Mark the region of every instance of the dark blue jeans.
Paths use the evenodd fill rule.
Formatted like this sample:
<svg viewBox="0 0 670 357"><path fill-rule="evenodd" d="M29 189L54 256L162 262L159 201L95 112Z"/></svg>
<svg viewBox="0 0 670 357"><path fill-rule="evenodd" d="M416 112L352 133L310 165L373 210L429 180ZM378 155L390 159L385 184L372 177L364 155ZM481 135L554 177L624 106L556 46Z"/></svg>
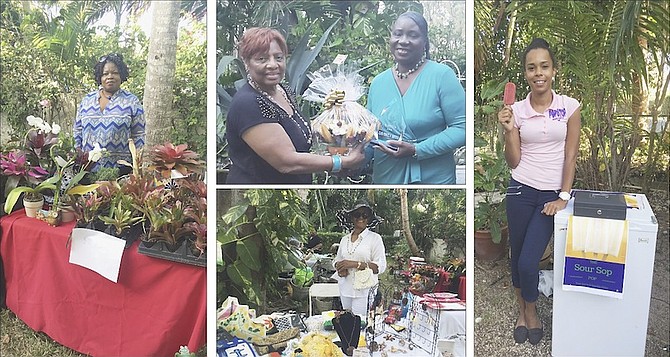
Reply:
<svg viewBox="0 0 670 357"><path fill-rule="evenodd" d="M535 302L539 296L538 287L539 263L553 233L554 217L541 213L545 203L556 200L559 192L554 190L544 191L535 189L511 179L506 195L506 211L509 229L509 239L511 251L511 264L512 282L515 288L520 288L523 299L528 302Z"/></svg>

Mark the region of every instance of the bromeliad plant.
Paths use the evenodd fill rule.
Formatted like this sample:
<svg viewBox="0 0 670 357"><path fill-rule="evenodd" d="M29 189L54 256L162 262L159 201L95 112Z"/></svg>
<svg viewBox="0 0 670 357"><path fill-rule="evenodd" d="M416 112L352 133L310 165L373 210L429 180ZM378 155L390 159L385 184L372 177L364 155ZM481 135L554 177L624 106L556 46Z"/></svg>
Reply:
<svg viewBox="0 0 670 357"><path fill-rule="evenodd" d="M192 231L183 225L187 222L187 218L185 208L182 202L178 201L169 207L162 206L162 199L156 200L150 199L149 204L154 208L147 211L151 227L148 238L149 241L164 241L169 246L176 249L179 243L183 241Z"/></svg>
<svg viewBox="0 0 670 357"><path fill-rule="evenodd" d="M137 216L135 210L133 209L131 200L124 196L120 196L115 206L112 206L109 216L101 216L100 219L107 225L114 227L114 232L116 236L120 237L129 229L136 224L141 222L144 218L143 216Z"/></svg>
<svg viewBox="0 0 670 357"><path fill-rule="evenodd" d="M27 158L26 152L19 149L15 149L5 154L0 154L0 170L2 170L2 175L6 176L7 180L5 184L5 192L9 193L10 192L17 187L21 185L29 185L36 186L48 176L48 171L39 166L32 166Z"/></svg>
<svg viewBox="0 0 670 357"><path fill-rule="evenodd" d="M198 159L198 154L188 149L188 144L183 144L175 146L171 143L166 143L163 145L157 145L151 150L150 157L152 163L148 169L157 171L164 180L173 177L172 171L175 170L183 177L185 177L192 173L197 173L202 170L204 163Z"/></svg>

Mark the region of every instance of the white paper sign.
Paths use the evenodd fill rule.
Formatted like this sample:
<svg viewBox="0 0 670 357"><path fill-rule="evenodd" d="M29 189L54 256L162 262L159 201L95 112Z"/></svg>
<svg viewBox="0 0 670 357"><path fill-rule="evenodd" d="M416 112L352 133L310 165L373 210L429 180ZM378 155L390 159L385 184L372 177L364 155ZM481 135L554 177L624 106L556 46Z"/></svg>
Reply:
<svg viewBox="0 0 670 357"><path fill-rule="evenodd" d="M124 251L125 241L118 238L99 231L82 228L76 228L72 230L71 248L69 262L73 264L79 265L94 271L113 282L117 283L121 260Z"/></svg>

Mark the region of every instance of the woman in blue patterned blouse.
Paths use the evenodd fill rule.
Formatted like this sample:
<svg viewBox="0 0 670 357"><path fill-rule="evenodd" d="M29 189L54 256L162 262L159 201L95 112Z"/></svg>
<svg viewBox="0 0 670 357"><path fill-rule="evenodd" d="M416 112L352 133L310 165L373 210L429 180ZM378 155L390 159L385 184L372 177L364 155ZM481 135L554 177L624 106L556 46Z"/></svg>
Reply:
<svg viewBox="0 0 670 357"><path fill-rule="evenodd" d="M127 65L124 63L122 55L114 53L102 56L94 68L94 76L99 88L85 96L79 106L74 126L75 147L85 151L91 151L97 142L102 148L107 150L108 155L100 159L94 170L101 167L117 167L117 161L122 159L132 163L129 147L129 139L132 139L138 149L144 147L145 135L145 123L143 107L138 98L133 94L120 88L121 84L127 80L129 73ZM124 166L120 166L122 172L128 169Z"/></svg>

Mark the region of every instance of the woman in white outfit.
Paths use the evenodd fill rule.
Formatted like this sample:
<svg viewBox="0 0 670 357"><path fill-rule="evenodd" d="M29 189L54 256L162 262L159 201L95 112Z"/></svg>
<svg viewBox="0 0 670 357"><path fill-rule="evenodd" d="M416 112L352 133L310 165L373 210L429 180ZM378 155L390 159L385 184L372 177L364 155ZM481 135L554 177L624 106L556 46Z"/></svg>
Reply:
<svg viewBox="0 0 670 357"><path fill-rule="evenodd" d="M374 213L370 206L364 203L359 203L350 210L340 211L337 216L340 221L350 232L341 239L337 254L333 262L336 272L332 277L338 281L342 308L364 318L367 316L369 288L359 289L354 289L354 280L355 272L364 270L368 268L372 270L373 287L378 283L378 275L384 272L386 268L385 248L381 236L370 230L383 220Z"/></svg>

